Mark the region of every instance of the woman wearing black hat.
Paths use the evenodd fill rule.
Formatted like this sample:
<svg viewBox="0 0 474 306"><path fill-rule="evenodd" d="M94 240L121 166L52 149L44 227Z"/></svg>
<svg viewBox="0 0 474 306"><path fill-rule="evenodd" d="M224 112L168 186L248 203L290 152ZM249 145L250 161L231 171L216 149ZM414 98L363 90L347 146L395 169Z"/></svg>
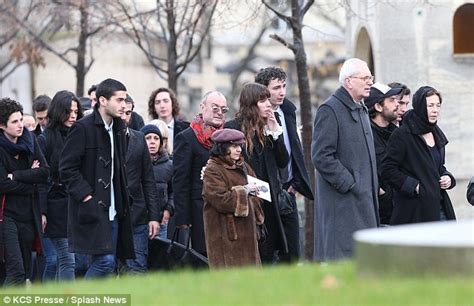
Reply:
<svg viewBox="0 0 474 306"><path fill-rule="evenodd" d="M164 144L166 139L163 136L159 128L153 124L147 124L140 130L144 133L152 163L154 175L158 193L159 207L161 213L160 220L160 228L159 237L163 238L167 238L168 232L167 234L168 225L170 218L174 213L174 206L172 182L173 168L173 163L169 156L166 148Z"/></svg>
<svg viewBox="0 0 474 306"><path fill-rule="evenodd" d="M65 185L63 185L59 177L59 162L66 137L70 128L77 120L82 118L83 114L82 107L77 97L70 91L63 90L56 93L51 102L48 112L48 123L44 131L38 138L39 144L50 167L50 176L48 184L40 186L40 200L45 228L44 230L46 235L51 242L57 255L57 276L58 280L73 280L75 277L75 261L74 254L69 253L68 247L69 245L67 235L68 197ZM43 275L45 280L48 276L47 271L53 267L48 267ZM46 255L52 252L50 250L45 250ZM46 263L49 264L48 258Z"/></svg>
<svg viewBox="0 0 474 306"><path fill-rule="evenodd" d="M437 124L442 101L441 95L435 88L424 86L417 90L413 97L413 110L408 111L403 118L401 127L394 132L388 142L386 161L382 168L382 177L395 189L394 198L394 209L390 223L394 225L400 224L424 222L456 219L455 214L450 200L446 190L455 187L455 178L445 169L445 147L448 142L446 137Z"/></svg>
<svg viewBox="0 0 474 306"><path fill-rule="evenodd" d="M242 148L246 138L242 132L231 129L224 129L214 132L211 138L214 144L210 152L210 156L203 179L203 189L202 193L204 201L203 215L206 246L210 268L223 268L235 266L261 266L257 242L257 234L256 225L263 223L263 212L260 206L260 201L256 196L258 189L255 185L248 184L247 174L255 176L254 172L241 156Z"/></svg>

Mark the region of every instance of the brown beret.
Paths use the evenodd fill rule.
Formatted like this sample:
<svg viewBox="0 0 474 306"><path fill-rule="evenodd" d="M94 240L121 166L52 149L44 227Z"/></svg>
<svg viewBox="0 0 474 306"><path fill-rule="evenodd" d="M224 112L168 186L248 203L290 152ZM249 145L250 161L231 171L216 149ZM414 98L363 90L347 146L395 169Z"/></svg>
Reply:
<svg viewBox="0 0 474 306"><path fill-rule="evenodd" d="M224 143L228 142L234 144L244 144L245 142L245 135L240 131L233 129L224 128L216 131L212 134L211 138L214 143Z"/></svg>

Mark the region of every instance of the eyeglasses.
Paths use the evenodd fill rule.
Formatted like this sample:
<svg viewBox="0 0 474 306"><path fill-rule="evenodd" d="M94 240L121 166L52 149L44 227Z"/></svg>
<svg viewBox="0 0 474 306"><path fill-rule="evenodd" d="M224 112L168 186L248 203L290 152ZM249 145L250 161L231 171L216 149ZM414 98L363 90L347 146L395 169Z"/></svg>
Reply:
<svg viewBox="0 0 474 306"><path fill-rule="evenodd" d="M355 78L363 80L365 82L374 81L374 76L366 76L362 77L352 76L348 77L351 78Z"/></svg>
<svg viewBox="0 0 474 306"><path fill-rule="evenodd" d="M225 106L221 107L220 107L216 105L211 105L211 108L214 113L218 113L220 111L224 114L228 112L229 110L229 108Z"/></svg>

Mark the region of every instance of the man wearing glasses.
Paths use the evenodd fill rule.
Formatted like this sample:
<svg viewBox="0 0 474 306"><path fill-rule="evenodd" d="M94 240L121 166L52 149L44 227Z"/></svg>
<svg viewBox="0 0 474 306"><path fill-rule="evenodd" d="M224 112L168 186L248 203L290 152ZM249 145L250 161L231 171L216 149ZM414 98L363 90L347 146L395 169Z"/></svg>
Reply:
<svg viewBox="0 0 474 306"><path fill-rule="evenodd" d="M377 194L378 188L374 142L367 109L364 103L364 98L368 97L374 79L366 63L358 58L352 58L345 61L341 68L339 76L340 88L320 106L317 112L314 124L312 147L312 160L317 172L316 178L315 227L315 260L320 261L337 260L351 257L353 253L352 233L361 229L377 227L379 223Z"/></svg>
<svg viewBox="0 0 474 306"><path fill-rule="evenodd" d="M192 248L204 255L206 254L203 220L203 200L201 195L202 189L201 171L208 161L209 155L209 151L212 147L211 136L216 130L224 128L225 115L228 111L227 102L225 96L221 93L217 91L212 91L205 94L200 104L201 113L195 117L188 128L177 134L174 145L173 162L173 186L175 209L175 223L178 228L188 230L191 237ZM181 241L186 240L187 232L179 238Z"/></svg>

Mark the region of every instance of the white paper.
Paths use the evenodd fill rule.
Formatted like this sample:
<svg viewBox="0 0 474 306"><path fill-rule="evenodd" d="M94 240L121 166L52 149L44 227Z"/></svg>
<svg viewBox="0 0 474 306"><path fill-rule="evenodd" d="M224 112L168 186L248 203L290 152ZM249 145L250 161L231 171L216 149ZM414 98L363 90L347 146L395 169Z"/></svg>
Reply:
<svg viewBox="0 0 474 306"><path fill-rule="evenodd" d="M247 174L247 179L249 184L253 184L254 183L256 184L259 190L258 197L269 202L271 202L271 195L270 190L269 183L252 176L248 175Z"/></svg>

